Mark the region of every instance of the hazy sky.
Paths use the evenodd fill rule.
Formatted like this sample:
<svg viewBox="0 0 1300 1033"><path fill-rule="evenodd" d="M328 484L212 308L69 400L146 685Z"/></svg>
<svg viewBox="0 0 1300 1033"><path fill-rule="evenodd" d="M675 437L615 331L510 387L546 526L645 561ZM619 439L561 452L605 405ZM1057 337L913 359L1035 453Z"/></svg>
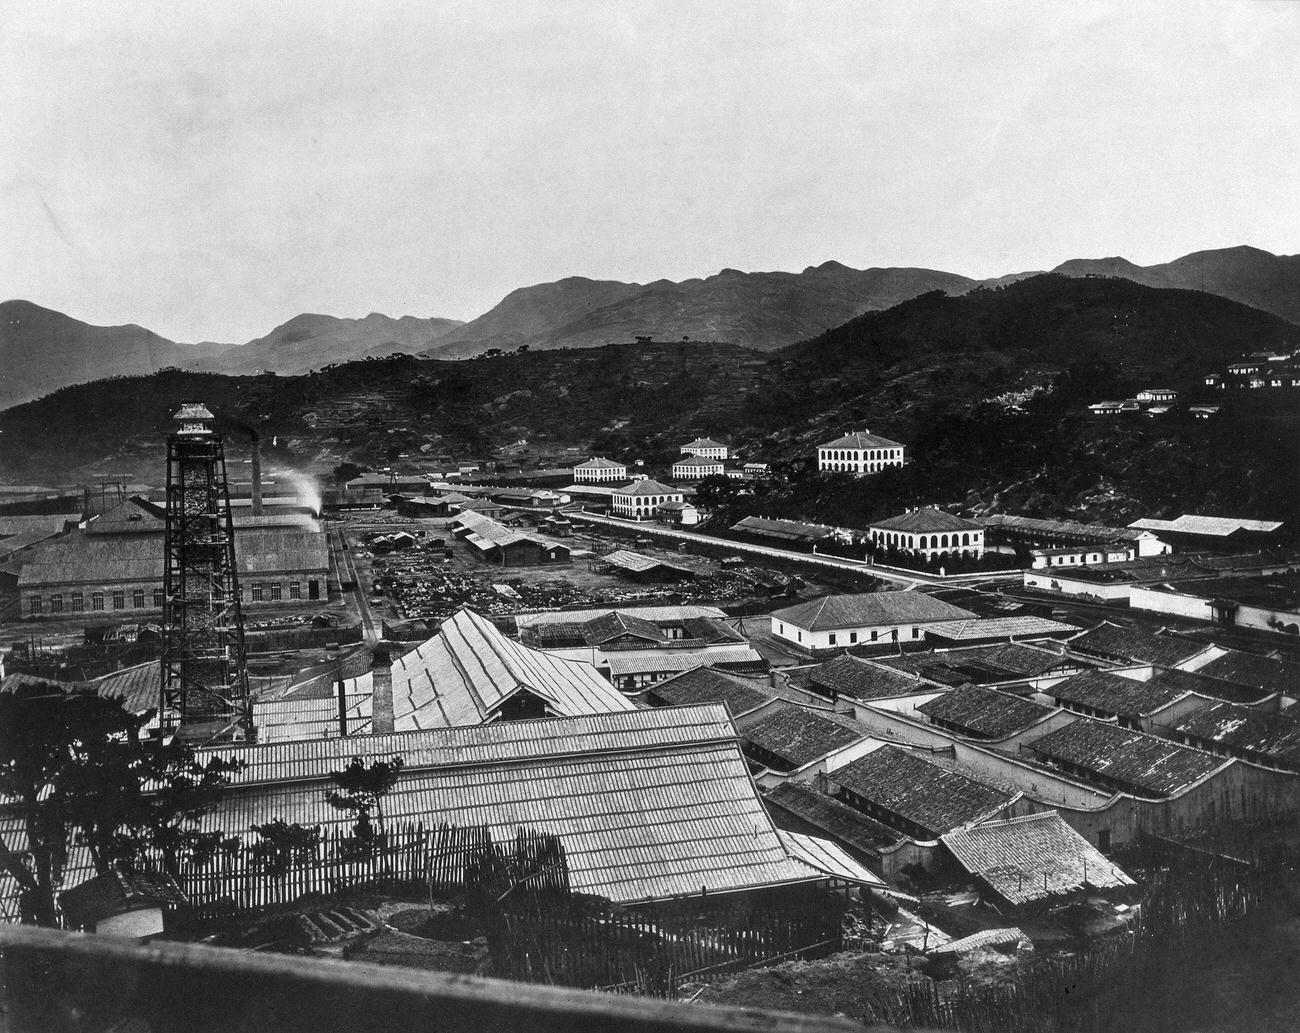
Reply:
<svg viewBox="0 0 1300 1033"><path fill-rule="evenodd" d="M143 3L0 0L0 297L24 297L94 323L138 322L176 340L245 341L299 312L475 317L515 287L571 275L641 281L708 275L722 268L795 270L833 258L853 266L924 265L981 277L1117 253L1148 264L1201 248L1248 243L1281 253L1300 252L1300 2L945 2L403 3L276 0Z"/></svg>

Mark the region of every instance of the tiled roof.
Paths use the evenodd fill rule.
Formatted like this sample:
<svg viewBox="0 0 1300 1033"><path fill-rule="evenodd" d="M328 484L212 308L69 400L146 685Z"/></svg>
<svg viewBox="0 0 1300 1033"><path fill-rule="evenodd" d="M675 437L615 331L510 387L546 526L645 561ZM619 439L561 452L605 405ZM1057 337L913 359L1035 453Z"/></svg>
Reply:
<svg viewBox="0 0 1300 1033"><path fill-rule="evenodd" d="M233 832L276 817L292 822L344 827L350 819L325 801L326 776L358 753L367 758L402 754L407 762L397 787L384 803L387 820L487 825L497 839L512 836L519 826L559 835L565 848L573 889L625 903L681 895L728 891L809 880L816 875L788 854L758 797L723 706L646 709L581 718L507 722L475 727L291 744L227 748L219 752L249 761L224 803L204 820L207 826ZM252 785L266 776L295 781Z"/></svg>
<svg viewBox="0 0 1300 1033"><path fill-rule="evenodd" d="M884 810L936 836L997 814L1016 800L1020 794L1007 793L955 771L947 770L911 752L886 745L830 773L831 781Z"/></svg>
<svg viewBox="0 0 1300 1033"><path fill-rule="evenodd" d="M1267 690L1198 673L1175 669L1157 670L1150 682L1182 692L1193 692L1211 699L1217 699L1240 704L1253 704L1272 694Z"/></svg>
<svg viewBox="0 0 1300 1033"><path fill-rule="evenodd" d="M722 443L709 438L698 438L681 447L684 448L724 448L728 447Z"/></svg>
<svg viewBox="0 0 1300 1033"><path fill-rule="evenodd" d="M0 536L6 538L39 530L62 533L70 523L74 525L82 518L80 512L63 512L65 513L45 514L19 515L0 514ZM0 541L0 546L8 543Z"/></svg>
<svg viewBox="0 0 1300 1033"><path fill-rule="evenodd" d="M1148 715L1166 706L1185 694L1185 690L1165 682L1141 681L1105 671L1095 670L1080 673L1055 684L1043 691L1055 698L1095 709L1105 714L1131 718Z"/></svg>
<svg viewBox="0 0 1300 1033"><path fill-rule="evenodd" d="M861 885L882 888L886 886L885 882L831 841L810 835L778 829L778 834L791 856L833 878Z"/></svg>
<svg viewBox="0 0 1300 1033"><path fill-rule="evenodd" d="M867 449L900 448L904 447L902 443L863 431L864 432L852 432L834 440L821 444L819 448L832 449Z"/></svg>
<svg viewBox="0 0 1300 1033"><path fill-rule="evenodd" d="M1258 688L1266 692L1277 692L1294 695L1300 690L1300 663L1267 657L1236 650L1227 650L1224 654L1194 669L1196 673Z"/></svg>
<svg viewBox="0 0 1300 1033"><path fill-rule="evenodd" d="M946 621L974 617L971 613L922 592L912 591L887 591L873 593L825 596L776 611L771 617L810 631L929 621Z"/></svg>
<svg viewBox="0 0 1300 1033"><path fill-rule="evenodd" d="M517 531L485 515L464 507L451 525L468 531L467 537L470 542L485 551L494 547L504 547L523 542L531 542L548 551L557 548L567 548L533 535Z"/></svg>
<svg viewBox="0 0 1300 1033"><path fill-rule="evenodd" d="M742 740L787 762L787 770L797 769L842 748L866 738L870 732L868 728L846 718L831 714L814 712L798 706L788 706L764 718L740 732Z"/></svg>
<svg viewBox="0 0 1300 1033"><path fill-rule="evenodd" d="M958 727L975 736L987 739L1000 739L1028 728L1055 712L1054 708L1048 707L1028 699L991 689L971 685L950 690L918 706L917 710L934 720Z"/></svg>
<svg viewBox="0 0 1300 1033"><path fill-rule="evenodd" d="M706 703L723 703L733 718L749 713L768 703L773 697L749 680L704 666L699 666L655 684L649 692L669 705L684 705Z"/></svg>
<svg viewBox="0 0 1300 1033"><path fill-rule="evenodd" d="M1024 905L1050 897L1094 889L1116 889L1134 885L1133 880L1061 819L1059 813L1051 812L989 822L943 835L941 839L962 867L988 884L992 890L1012 905Z"/></svg>
<svg viewBox="0 0 1300 1033"><path fill-rule="evenodd" d="M1068 646L1071 651L1101 658L1173 666L1204 650L1204 644L1166 635L1159 635L1140 628L1131 628L1104 622L1096 627L1069 640Z"/></svg>
<svg viewBox="0 0 1300 1033"><path fill-rule="evenodd" d="M1066 521L1032 518L1007 514L991 514L981 519L981 523L987 528L1005 528L1051 534L1066 535L1097 542L1133 541L1149 533L1137 528L1115 528L1103 525Z"/></svg>
<svg viewBox="0 0 1300 1033"><path fill-rule="evenodd" d="M317 697L290 696L282 699L255 703L253 715L259 743L274 743L336 737L341 735L338 697L325 696ZM347 734L352 736L371 733L372 697L370 693L353 693L345 695L345 715Z"/></svg>
<svg viewBox="0 0 1300 1033"><path fill-rule="evenodd" d="M695 617L724 617L724 612L717 607L697 605L680 605L674 606L620 607L616 611L657 623L667 623ZM518 628L557 623L563 624L584 623L602 615L615 612L614 608L607 606L602 608L563 610L516 614L514 618Z"/></svg>
<svg viewBox="0 0 1300 1033"><path fill-rule="evenodd" d="M541 698L552 713L563 717L631 710L635 706L587 664L534 650L502 635L491 622L466 607L443 623L438 634L392 664L395 727L399 730L430 729L479 724L492 720L505 701L523 690ZM346 685L348 693L371 694L374 674L368 672Z"/></svg>
<svg viewBox="0 0 1300 1033"><path fill-rule="evenodd" d="M935 690L934 686L918 679L845 654L817 666L809 671L807 680L832 691L837 695L862 700L888 698Z"/></svg>
<svg viewBox="0 0 1300 1033"><path fill-rule="evenodd" d="M663 494L680 496L682 492L680 488L670 487L652 479L639 480L617 490L618 494L631 495Z"/></svg>
<svg viewBox="0 0 1300 1033"><path fill-rule="evenodd" d="M144 906L160 906L187 903L186 897L172 877L166 874L142 871L127 874L115 868L105 873L92 877L59 895L60 906L75 925L91 925L110 917Z"/></svg>
<svg viewBox="0 0 1300 1033"><path fill-rule="evenodd" d="M1034 741L1029 747L1035 753L1053 763L1062 763L1118 783L1140 794L1158 797L1176 795L1227 763L1224 759L1202 751L1181 746L1169 740L1086 718L1082 718Z"/></svg>
<svg viewBox="0 0 1300 1033"><path fill-rule="evenodd" d="M1281 713L1274 713L1214 700L1170 723L1170 731L1214 744L1219 747L1253 752L1292 765L1300 764L1300 719Z"/></svg>
<svg viewBox="0 0 1300 1033"><path fill-rule="evenodd" d="M941 637L949 641L982 640L994 638L1028 638L1057 636L1078 631L1078 627L1046 618L1029 615L979 619L979 618L948 622L930 626L926 630L927 637Z"/></svg>
<svg viewBox="0 0 1300 1033"><path fill-rule="evenodd" d="M582 624L579 630L585 644L598 646L618 638L629 635L642 639L653 644L666 643L668 640L657 624L632 613L615 611L603 614Z"/></svg>
<svg viewBox="0 0 1300 1033"><path fill-rule="evenodd" d="M1021 643L998 643L990 645L926 651L874 658L870 662L899 671L913 672L936 683L956 686L967 683L983 684L1038 677L1059 668L1080 666L1080 662L1051 650Z"/></svg>
<svg viewBox="0 0 1300 1033"><path fill-rule="evenodd" d="M602 457L594 457L586 461L577 465L574 469L626 469L626 464L615 462Z"/></svg>
<svg viewBox="0 0 1300 1033"><path fill-rule="evenodd" d="M13 554L21 550L26 549L61 533L62 529L44 528L35 528L20 532L8 537L0 538L0 563L6 560Z"/></svg>
<svg viewBox="0 0 1300 1033"><path fill-rule="evenodd" d="M901 837L898 832L837 799L819 791L808 782L789 780L774 787L764 793L764 800L769 807L788 813L803 822L814 827L845 846L868 856L879 856L880 851L897 843Z"/></svg>
<svg viewBox="0 0 1300 1033"><path fill-rule="evenodd" d="M949 532L954 531L983 531L983 525L973 520L968 520L932 507L924 507L896 516L873 522L869 526L873 529L911 533Z"/></svg>

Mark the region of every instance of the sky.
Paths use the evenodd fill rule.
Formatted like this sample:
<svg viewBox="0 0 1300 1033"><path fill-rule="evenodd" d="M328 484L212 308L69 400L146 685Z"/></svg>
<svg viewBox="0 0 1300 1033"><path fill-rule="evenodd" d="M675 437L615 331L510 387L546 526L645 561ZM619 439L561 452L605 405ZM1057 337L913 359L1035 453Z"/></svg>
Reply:
<svg viewBox="0 0 1300 1033"><path fill-rule="evenodd" d="M1114 0L826 2L412 2L301 0L139 3L0 0L0 298L25 298L95 324L138 323L176 341L248 341L301 312L476 317L517 287L573 275L642 282L710 275L724 268L798 270L833 258L853 267L917 265L982 277L1053 266L1069 258L1121 255L1146 265L1204 248L1249 244L1278 253L1300 252L1300 1L1255 0L1215 3Z"/></svg>

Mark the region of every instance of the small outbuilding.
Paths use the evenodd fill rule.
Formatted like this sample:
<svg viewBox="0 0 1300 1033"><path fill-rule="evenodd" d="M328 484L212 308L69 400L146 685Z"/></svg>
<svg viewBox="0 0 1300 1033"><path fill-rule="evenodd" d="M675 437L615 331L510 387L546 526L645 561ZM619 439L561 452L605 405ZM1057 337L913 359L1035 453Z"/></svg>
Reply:
<svg viewBox="0 0 1300 1033"><path fill-rule="evenodd" d="M69 925L86 931L125 937L140 938L160 934L164 928L164 913L167 908L187 904L187 898L172 877L164 873L146 872L125 872L114 869L83 882L60 895L60 906Z"/></svg>

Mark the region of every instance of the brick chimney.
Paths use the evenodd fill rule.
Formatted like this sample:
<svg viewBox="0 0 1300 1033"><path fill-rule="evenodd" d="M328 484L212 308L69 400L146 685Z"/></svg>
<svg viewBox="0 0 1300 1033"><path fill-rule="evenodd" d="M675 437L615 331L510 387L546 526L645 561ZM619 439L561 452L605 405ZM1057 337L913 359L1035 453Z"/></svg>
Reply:
<svg viewBox="0 0 1300 1033"><path fill-rule="evenodd" d="M373 734L385 734L394 732L394 714L391 657L387 649L381 646L375 648L372 654L372 715L371 726Z"/></svg>

